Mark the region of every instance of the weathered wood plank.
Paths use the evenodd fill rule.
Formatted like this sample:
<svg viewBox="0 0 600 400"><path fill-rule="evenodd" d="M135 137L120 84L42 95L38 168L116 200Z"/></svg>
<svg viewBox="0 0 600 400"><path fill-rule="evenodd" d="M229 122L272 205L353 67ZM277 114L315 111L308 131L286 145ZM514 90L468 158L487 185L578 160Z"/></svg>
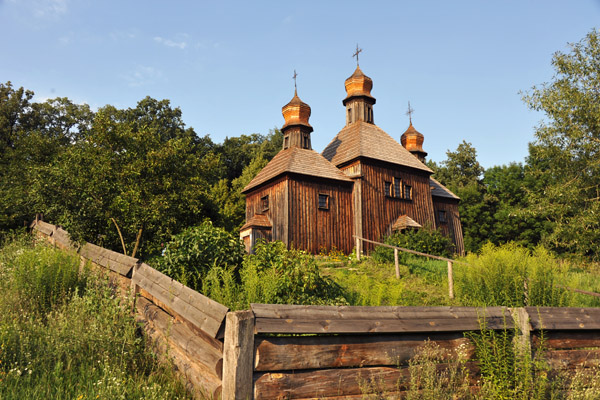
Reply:
<svg viewBox="0 0 600 400"><path fill-rule="evenodd" d="M38 231L42 233L47 236L51 236L56 229L56 226L40 220L39 219L33 228L33 229Z"/></svg>
<svg viewBox="0 0 600 400"><path fill-rule="evenodd" d="M67 249L67 250L76 248L75 244L71 241L69 233L63 229L59 227L58 227L54 233L53 236L56 245L63 249Z"/></svg>
<svg viewBox="0 0 600 400"><path fill-rule="evenodd" d="M189 358L182 349L172 343L170 343L164 333L153 324L138 314L136 318L143 326L145 335L151 342L156 349L160 358L165 359L167 358L172 361L178 372L191 384L190 389L195 393L195 397L199 399L212 398L218 398L221 393L222 383L220 379L209 373L202 367Z"/></svg>
<svg viewBox="0 0 600 400"><path fill-rule="evenodd" d="M124 264L116 260L120 258L121 254L112 251L90 243L86 243L80 250L80 255L101 266L116 272L124 276L131 276L131 271L138 261L137 259L129 257L128 263Z"/></svg>
<svg viewBox="0 0 600 400"><path fill-rule="evenodd" d="M365 395L376 392L393 392L406 390L410 375L409 369L405 367L400 368L382 367L331 369L305 371L254 373L254 398L258 399L307 398L324 398L336 396L344 396ZM470 362L465 364L469 372L469 377L475 385L475 379L479 372L475 362ZM447 368L447 364L438 364L438 370L442 371Z"/></svg>
<svg viewBox="0 0 600 400"><path fill-rule="evenodd" d="M526 307L533 329L537 330L542 329L600 329L600 308L582 308L566 307L562 308L544 307Z"/></svg>
<svg viewBox="0 0 600 400"><path fill-rule="evenodd" d="M592 350L586 349L580 349L576 350L548 350L544 352L544 358L552 369L561 370L568 369L572 369L584 367L600 367L600 350L596 349Z"/></svg>
<svg viewBox="0 0 600 400"><path fill-rule="evenodd" d="M139 298L136 305L137 312L148 322L152 324L164 334L168 342L178 346L190 357L196 362L202 365L207 372L214 375L222 380L223 354L212 346L196 336L185 324L176 322L171 316L149 301L144 298Z"/></svg>
<svg viewBox="0 0 600 400"><path fill-rule="evenodd" d="M507 316L507 320L511 320L510 311L504 307L475 308L471 307L452 307L448 306L438 307L388 306L326 306L292 305L251 304L251 308L257 318L303 319L308 320L337 319L368 319L379 318L383 319L424 318L449 319L495 317Z"/></svg>
<svg viewBox="0 0 600 400"><path fill-rule="evenodd" d="M146 278L141 278L134 283L145 290L161 302L167 305L176 312L211 336L215 337L220 328L221 324L211 317L190 303L188 299L178 297L174 295L166 288Z"/></svg>
<svg viewBox="0 0 600 400"><path fill-rule="evenodd" d="M159 300L174 310L183 317L213 337L217 336L226 315L228 308L189 288L145 264L141 264L134 277L134 283L144 289Z"/></svg>
<svg viewBox="0 0 600 400"><path fill-rule="evenodd" d="M425 343L428 339L446 350L450 357L455 358L458 347L470 359L474 353L474 348L469 339L465 338L462 333L431 333L427 335L372 335L288 337L255 337L255 371L271 371L374 366L396 366L406 364Z"/></svg>
<svg viewBox="0 0 600 400"><path fill-rule="evenodd" d="M586 330L582 331L543 331L543 338L539 333L533 336L532 340L534 347L538 348L542 346L549 349L571 349L591 347L600 347L600 330Z"/></svg>
<svg viewBox="0 0 600 400"><path fill-rule="evenodd" d="M136 285L139 295L147 299L165 311L175 319L180 322L184 323L187 327L193 331L195 335L196 335L203 340L209 345L213 347L216 351L222 354L223 350L223 342L219 340L214 338L195 325L164 303L159 300L144 289L140 288Z"/></svg>
<svg viewBox="0 0 600 400"><path fill-rule="evenodd" d="M256 318L255 333L303 333L307 334L314 333L392 333L415 332L432 332L475 331L481 329L481 321L475 318L447 319L429 319L425 317L417 319L374 319L369 320L363 319L354 320L348 319L314 320ZM488 329L499 329L510 328L514 325L511 319L493 317L485 319L485 324Z"/></svg>
<svg viewBox="0 0 600 400"><path fill-rule="evenodd" d="M228 313L226 319L226 324L224 348L223 379L223 400L244 400L252 398L253 361L254 347L254 314L250 311L238 311Z"/></svg>

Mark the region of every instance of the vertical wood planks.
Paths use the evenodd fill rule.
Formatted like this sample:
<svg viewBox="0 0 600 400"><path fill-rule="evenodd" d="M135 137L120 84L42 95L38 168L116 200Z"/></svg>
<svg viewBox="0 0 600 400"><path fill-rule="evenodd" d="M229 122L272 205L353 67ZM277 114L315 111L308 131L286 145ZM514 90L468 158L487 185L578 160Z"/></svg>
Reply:
<svg viewBox="0 0 600 400"><path fill-rule="evenodd" d="M225 337L224 344L223 377L222 396L223 400L245 400L253 398L253 373L254 367L253 363L254 353L254 315L252 311L237 311L228 313L226 319Z"/></svg>

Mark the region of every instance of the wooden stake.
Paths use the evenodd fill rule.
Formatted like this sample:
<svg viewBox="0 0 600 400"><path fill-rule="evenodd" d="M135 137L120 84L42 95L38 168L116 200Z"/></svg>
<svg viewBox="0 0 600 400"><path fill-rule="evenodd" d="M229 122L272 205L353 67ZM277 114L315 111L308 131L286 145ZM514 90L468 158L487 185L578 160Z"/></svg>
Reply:
<svg viewBox="0 0 600 400"><path fill-rule="evenodd" d="M361 245L360 238L358 237L356 237L356 255L357 261L360 261L360 243Z"/></svg>
<svg viewBox="0 0 600 400"><path fill-rule="evenodd" d="M449 297L450 299L454 299L454 294L453 275L453 263L450 261L448 261L448 275Z"/></svg>
<svg viewBox="0 0 600 400"><path fill-rule="evenodd" d="M397 279L400 279L399 262L398 251L395 247L394 252L395 270Z"/></svg>
<svg viewBox="0 0 600 400"><path fill-rule="evenodd" d="M228 312L226 319L225 336L224 340L223 379L222 400L245 400L253 398L253 383L254 329L254 313L249 310L244 311Z"/></svg>

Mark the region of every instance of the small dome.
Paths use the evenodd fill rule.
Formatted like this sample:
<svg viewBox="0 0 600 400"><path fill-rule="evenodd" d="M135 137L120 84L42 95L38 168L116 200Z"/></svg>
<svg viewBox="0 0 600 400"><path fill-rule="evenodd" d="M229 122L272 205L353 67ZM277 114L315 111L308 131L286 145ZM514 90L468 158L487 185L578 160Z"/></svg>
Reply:
<svg viewBox="0 0 600 400"><path fill-rule="evenodd" d="M281 128L283 129L289 126L296 125L301 125L306 126L312 129L311 125L309 124L309 120L311 113L311 109L309 105L301 101L297 94L297 91L295 91L295 95L289 103L282 107L282 113L285 120L285 125Z"/></svg>
<svg viewBox="0 0 600 400"><path fill-rule="evenodd" d="M407 130L403 134L401 137L401 145L411 152L418 152L426 154L422 147L424 140L424 135L419 132L415 129L411 123Z"/></svg>
<svg viewBox="0 0 600 400"><path fill-rule="evenodd" d="M362 96L366 97L373 98L370 93L372 89L373 85L372 79L365 75L357 65L356 70L350 77L346 79L345 83L345 87L347 94L346 100L352 97L358 96Z"/></svg>

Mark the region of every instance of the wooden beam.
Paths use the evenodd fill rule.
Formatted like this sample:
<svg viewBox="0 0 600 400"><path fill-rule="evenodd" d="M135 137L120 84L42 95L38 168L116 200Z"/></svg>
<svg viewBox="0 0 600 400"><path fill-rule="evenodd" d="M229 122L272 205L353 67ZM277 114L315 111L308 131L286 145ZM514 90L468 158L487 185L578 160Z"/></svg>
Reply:
<svg viewBox="0 0 600 400"><path fill-rule="evenodd" d="M254 345L254 316L253 311L243 311L229 312L226 317L223 369L223 387L222 396L223 400L247 400L253 398L252 387Z"/></svg>
<svg viewBox="0 0 600 400"><path fill-rule="evenodd" d="M447 263L448 269L447 267L448 283L449 297L450 299L454 299L454 291L453 270L453 265L452 261L448 261Z"/></svg>
<svg viewBox="0 0 600 400"><path fill-rule="evenodd" d="M428 340L446 350L446 354L452 359L456 359L456 349L460 346L464 347L469 359L474 354L474 348L469 339L465 338L462 332L450 333L412 334L382 335L358 335L271 337L273 336L256 336L255 341L255 356L254 361L255 371L272 371L339 368L377 366L396 366L405 365Z"/></svg>

